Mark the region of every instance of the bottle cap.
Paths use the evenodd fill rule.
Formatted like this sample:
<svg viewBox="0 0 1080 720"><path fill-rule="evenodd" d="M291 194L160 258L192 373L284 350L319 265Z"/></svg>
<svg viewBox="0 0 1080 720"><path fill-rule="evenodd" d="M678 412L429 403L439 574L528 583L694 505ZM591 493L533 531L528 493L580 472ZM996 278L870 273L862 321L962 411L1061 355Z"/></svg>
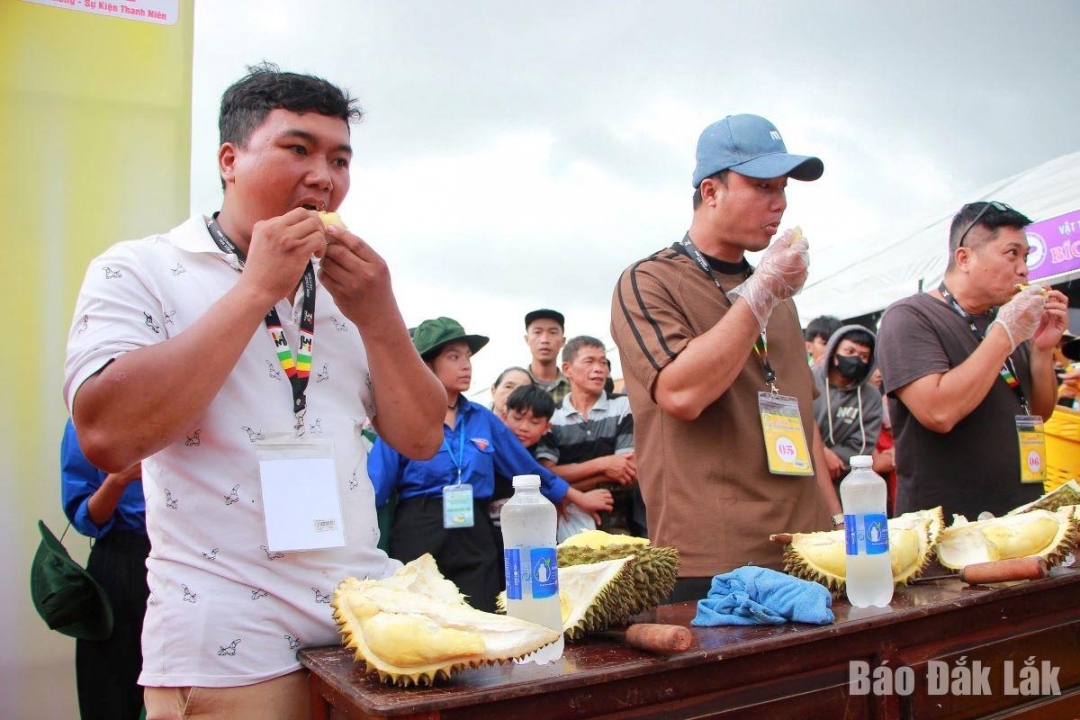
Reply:
<svg viewBox="0 0 1080 720"><path fill-rule="evenodd" d="M531 474L526 475L516 475L513 479L513 488L538 488L541 484L539 475Z"/></svg>
<svg viewBox="0 0 1080 720"><path fill-rule="evenodd" d="M872 456L866 455L857 455L850 458L850 466L852 469L859 468L872 468L873 460Z"/></svg>

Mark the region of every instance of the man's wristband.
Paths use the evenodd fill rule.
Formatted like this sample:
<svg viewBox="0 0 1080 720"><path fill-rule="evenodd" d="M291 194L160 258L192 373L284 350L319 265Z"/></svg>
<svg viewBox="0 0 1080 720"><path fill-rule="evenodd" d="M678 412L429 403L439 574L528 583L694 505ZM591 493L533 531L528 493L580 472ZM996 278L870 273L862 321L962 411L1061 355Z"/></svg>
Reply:
<svg viewBox="0 0 1080 720"><path fill-rule="evenodd" d="M831 522L834 527L838 527L845 524L845 517L843 513L838 513L831 516Z"/></svg>

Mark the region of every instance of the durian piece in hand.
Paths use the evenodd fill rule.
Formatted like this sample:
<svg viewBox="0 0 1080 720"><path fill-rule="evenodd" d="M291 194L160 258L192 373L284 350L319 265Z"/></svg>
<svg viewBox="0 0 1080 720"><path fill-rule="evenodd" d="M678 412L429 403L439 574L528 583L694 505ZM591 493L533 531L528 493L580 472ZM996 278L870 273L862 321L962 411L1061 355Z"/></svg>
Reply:
<svg viewBox="0 0 1080 720"><path fill-rule="evenodd" d="M342 230L346 230L348 229L337 212L318 211L318 215L324 226L324 227L329 228L332 224Z"/></svg>

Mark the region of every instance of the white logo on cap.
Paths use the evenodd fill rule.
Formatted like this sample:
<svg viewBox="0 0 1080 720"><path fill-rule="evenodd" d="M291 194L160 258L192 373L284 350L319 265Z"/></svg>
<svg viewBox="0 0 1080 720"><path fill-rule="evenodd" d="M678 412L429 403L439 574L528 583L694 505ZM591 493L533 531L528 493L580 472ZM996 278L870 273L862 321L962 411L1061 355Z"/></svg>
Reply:
<svg viewBox="0 0 1080 720"><path fill-rule="evenodd" d="M782 139L778 131L774 130L769 132L771 133L770 134L771 138L777 141L782 141Z"/></svg>

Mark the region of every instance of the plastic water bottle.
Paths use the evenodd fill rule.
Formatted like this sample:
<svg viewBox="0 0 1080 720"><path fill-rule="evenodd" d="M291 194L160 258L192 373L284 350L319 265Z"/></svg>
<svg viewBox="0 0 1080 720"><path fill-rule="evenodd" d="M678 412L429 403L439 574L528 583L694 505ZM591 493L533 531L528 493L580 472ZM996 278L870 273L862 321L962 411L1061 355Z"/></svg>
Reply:
<svg viewBox="0 0 1080 720"><path fill-rule="evenodd" d="M502 509L501 520L504 543L504 559L507 590L507 614L556 630L560 634L558 640L527 657L525 661L533 661L542 664L556 660L562 656L564 643L562 618L559 591L556 545L557 516L555 507L539 492L540 478L536 475L520 475L513 478L514 494Z"/></svg>
<svg viewBox="0 0 1080 720"><path fill-rule="evenodd" d="M855 607L886 606L891 602L894 588L890 557L886 508L887 487L885 481L872 470L872 457L863 455L852 457L850 462L852 470L840 484L840 494L845 520L846 568L846 591L849 602Z"/></svg>

